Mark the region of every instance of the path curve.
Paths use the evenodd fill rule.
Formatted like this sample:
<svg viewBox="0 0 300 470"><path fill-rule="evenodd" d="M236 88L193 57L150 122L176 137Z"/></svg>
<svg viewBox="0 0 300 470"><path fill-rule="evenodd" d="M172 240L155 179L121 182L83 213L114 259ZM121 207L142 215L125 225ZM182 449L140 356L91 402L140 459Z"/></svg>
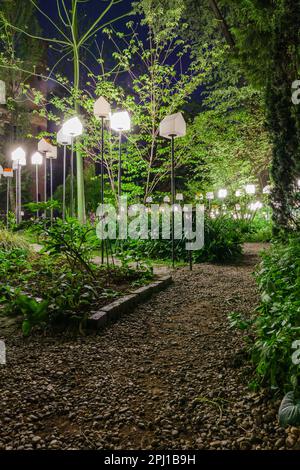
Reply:
<svg viewBox="0 0 300 470"><path fill-rule="evenodd" d="M0 449L103 449L282 449L286 447L286 433L277 424L278 401L271 401L262 392L252 393L248 387L252 370L243 351L242 334L228 329L227 313L236 311L248 314L255 309L258 299L255 284L252 274L261 245L248 245L243 262L238 265L224 266L205 264L195 266L192 274L186 269L179 269L174 276L174 284L98 335L75 339L46 337L24 340L19 337L7 339L8 366L0 368L0 418L3 422L0 428Z"/></svg>

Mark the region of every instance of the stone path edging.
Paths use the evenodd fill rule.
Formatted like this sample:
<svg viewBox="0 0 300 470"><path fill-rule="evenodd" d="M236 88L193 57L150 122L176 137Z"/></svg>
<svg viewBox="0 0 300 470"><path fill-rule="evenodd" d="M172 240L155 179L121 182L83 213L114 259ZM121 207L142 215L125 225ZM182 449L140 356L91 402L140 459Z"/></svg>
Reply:
<svg viewBox="0 0 300 470"><path fill-rule="evenodd" d="M150 298L154 294L161 291L167 287L172 283L172 278L170 275L166 275L147 285L141 287L103 307L99 311L95 313L88 319L88 323L87 325L89 329L96 329L98 330L104 328L109 323L117 320L121 315L125 314L137 306Z"/></svg>

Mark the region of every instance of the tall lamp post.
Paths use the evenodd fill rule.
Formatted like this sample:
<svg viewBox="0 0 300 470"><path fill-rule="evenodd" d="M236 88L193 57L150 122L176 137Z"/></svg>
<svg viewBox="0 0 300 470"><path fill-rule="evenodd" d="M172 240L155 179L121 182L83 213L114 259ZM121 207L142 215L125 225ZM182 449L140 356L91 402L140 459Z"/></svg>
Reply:
<svg viewBox="0 0 300 470"><path fill-rule="evenodd" d="M78 117L73 117L67 121L63 124L62 129L63 134L71 138L71 167L70 190L70 213L71 217L74 217L74 139L79 136L83 133L83 127L81 122ZM77 192L79 189L77 187Z"/></svg>
<svg viewBox="0 0 300 470"><path fill-rule="evenodd" d="M2 173L3 175L3 177L7 178L7 191L6 210L6 218L7 228L9 224L9 208L10 186L10 181L12 177L13 179L13 169L11 168L4 168Z"/></svg>
<svg viewBox="0 0 300 470"><path fill-rule="evenodd" d="M130 117L127 111L122 112L118 112L111 115L111 127L114 131L119 132L119 152L118 175L118 197L120 203L120 199L122 191L121 185L122 169L121 147L122 141L122 133L130 130L131 124Z"/></svg>
<svg viewBox="0 0 300 470"><path fill-rule="evenodd" d="M18 225L21 221L22 219L21 206L21 168L26 165L26 156L25 151L21 148L23 147L18 147L17 149L12 152L12 160L15 164L16 172L16 220Z"/></svg>
<svg viewBox="0 0 300 470"><path fill-rule="evenodd" d="M94 116L101 120L101 193L100 202L102 206L104 203L104 120L110 120L111 109L110 104L106 101L104 97L99 97L94 104ZM104 244L102 239L101 250L101 263L104 264Z"/></svg>
<svg viewBox="0 0 300 470"><path fill-rule="evenodd" d="M36 181L36 201L38 204L39 200L39 166L42 165L43 161L43 157L40 152L36 152L32 155L31 160L32 165L35 165ZM37 213L37 219L39 216L39 210L37 209L36 215Z"/></svg>
<svg viewBox="0 0 300 470"><path fill-rule="evenodd" d="M57 147L56 147L52 145L51 147L51 151L47 152L46 153L46 158L49 159L50 163L50 197L51 203L53 200L53 160L56 159L57 159ZM51 224L53 220L53 207L51 207L50 212Z"/></svg>
<svg viewBox="0 0 300 470"><path fill-rule="evenodd" d="M68 136L64 134L62 128L57 134L57 143L61 145L63 145L64 149L63 162L63 200L62 213L62 217L63 221L65 221L66 213L66 153L67 145L71 145L72 144L72 140L71 136Z"/></svg>
<svg viewBox="0 0 300 470"><path fill-rule="evenodd" d="M175 194L176 189L175 186L175 153L174 144L175 138L182 137L186 135L186 123L181 113L177 113L168 116L164 118L160 124L159 131L160 136L171 140L171 203L172 207L171 216L171 223L172 251L172 263L173 269L175 262L175 254L174 225L174 216Z"/></svg>
<svg viewBox="0 0 300 470"><path fill-rule="evenodd" d="M44 157L44 201L46 204L47 200L47 162L46 153L50 151L52 146L51 143L44 138L42 138L38 143L38 150ZM44 216L46 219L47 213L46 208L44 212Z"/></svg>

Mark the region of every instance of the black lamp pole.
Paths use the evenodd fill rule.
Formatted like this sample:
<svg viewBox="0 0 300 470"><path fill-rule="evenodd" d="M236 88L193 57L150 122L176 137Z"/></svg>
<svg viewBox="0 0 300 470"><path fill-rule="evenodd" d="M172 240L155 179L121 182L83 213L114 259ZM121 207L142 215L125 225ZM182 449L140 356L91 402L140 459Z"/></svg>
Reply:
<svg viewBox="0 0 300 470"><path fill-rule="evenodd" d="M70 176L70 214L73 219L74 215L74 138L75 137L71 136L71 166L70 171L71 175Z"/></svg>
<svg viewBox="0 0 300 470"><path fill-rule="evenodd" d="M63 164L63 200L62 217L63 221L65 221L65 217L66 199L66 149L67 145L65 144L62 146L64 147Z"/></svg>
<svg viewBox="0 0 300 470"><path fill-rule="evenodd" d="M101 116L101 167L101 204L103 208L104 200L104 116ZM102 266L104 263L104 240L102 240L101 247L101 260ZM102 230L103 228L103 219L102 221ZM103 234L103 229L102 232Z"/></svg>

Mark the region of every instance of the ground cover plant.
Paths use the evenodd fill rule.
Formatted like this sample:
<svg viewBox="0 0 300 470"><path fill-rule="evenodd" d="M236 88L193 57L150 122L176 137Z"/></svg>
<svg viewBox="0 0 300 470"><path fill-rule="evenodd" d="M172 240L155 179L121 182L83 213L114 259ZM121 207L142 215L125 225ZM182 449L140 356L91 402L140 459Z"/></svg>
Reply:
<svg viewBox="0 0 300 470"><path fill-rule="evenodd" d="M98 309L112 299L125 293L134 286L141 285L152 278L152 273L150 269L134 269L128 266L119 267L112 265L108 268L96 265L89 260L88 253L95 248L95 244L89 244L87 237L92 228L82 226L76 221L64 224L59 221L51 226L39 226L39 231L43 233L44 250L40 253L34 253L20 235L0 232L0 239L6 242L1 244L0 251L0 315L22 316L22 328L24 335L28 335L34 326L45 327L61 326L67 328L71 326L78 328L82 331L86 324L87 317L93 309Z"/></svg>
<svg viewBox="0 0 300 470"><path fill-rule="evenodd" d="M195 250L191 252L186 250L186 243L189 241L183 236L181 240L175 240L175 250L176 260L180 262L188 262L191 255L195 263L204 262L230 262L239 258L242 253L242 245L243 237L240 224L229 216L220 216L214 219L207 216L204 223L204 247L200 250ZM131 253L135 253L136 256L143 257L155 260L170 260L172 255L172 245L171 241L162 239L152 240L149 233L149 239L126 240L122 245L122 249L126 252Z"/></svg>

